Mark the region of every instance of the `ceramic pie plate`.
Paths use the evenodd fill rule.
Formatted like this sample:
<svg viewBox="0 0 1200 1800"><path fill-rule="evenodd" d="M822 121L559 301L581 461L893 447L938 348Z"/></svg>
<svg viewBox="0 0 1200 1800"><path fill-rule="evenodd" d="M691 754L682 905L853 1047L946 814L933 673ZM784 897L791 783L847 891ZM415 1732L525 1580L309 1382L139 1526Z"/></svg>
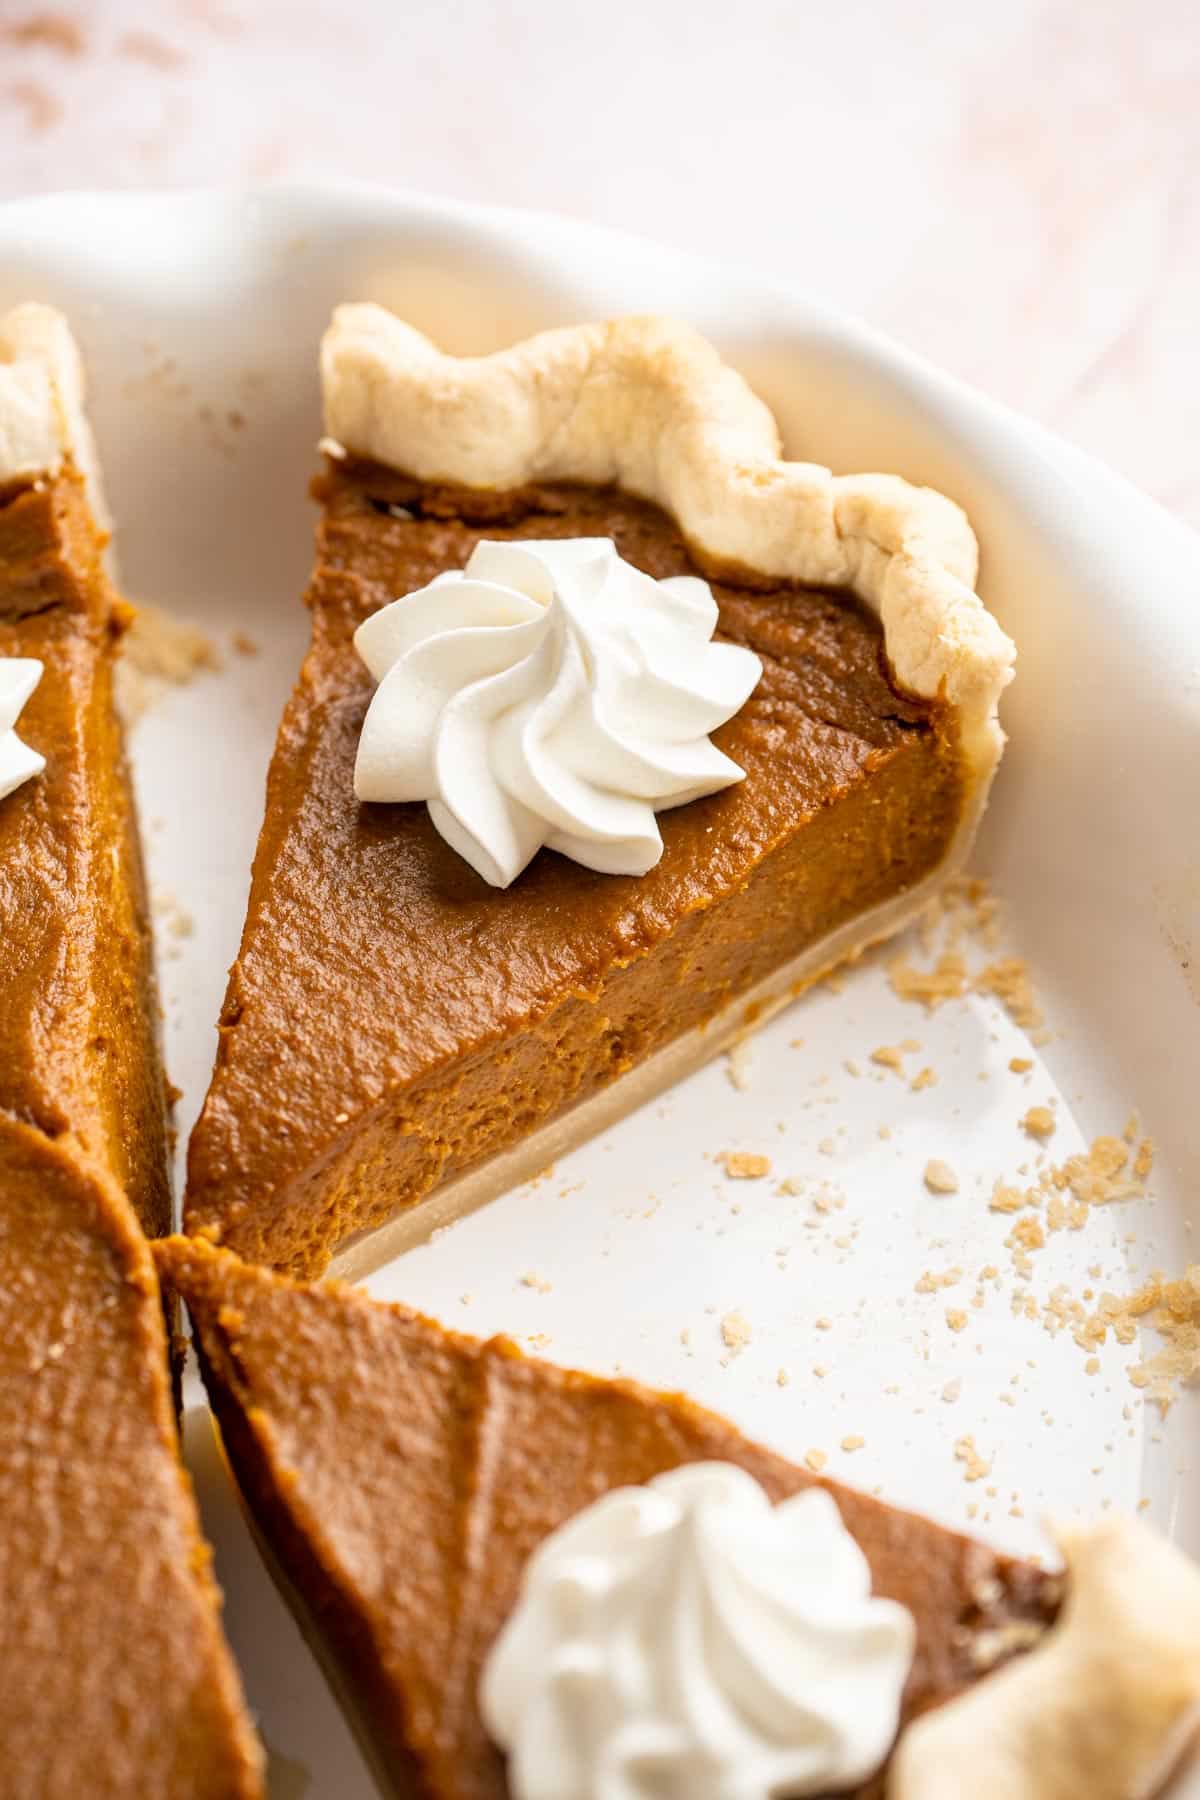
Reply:
<svg viewBox="0 0 1200 1800"><path fill-rule="evenodd" d="M787 1009L754 1038L529 1182L373 1274L369 1287L479 1335L502 1330L558 1361L683 1389L794 1459L823 1451L831 1473L1016 1550L1044 1550L1043 1517L1137 1506L1200 1553L1198 1414L1187 1396L1162 1417L1129 1379L1147 1345L1104 1344L1093 1367L1069 1330L1046 1330L1047 1300L1132 1292L1148 1271L1184 1272L1200 1193L1200 540L1097 463L816 302L757 277L585 226L351 186L230 193L66 195L0 208L0 307L35 297L63 308L83 345L126 592L202 627L223 665L167 692L133 729L132 750L158 918L167 1053L185 1142L209 1073L226 970L236 951L274 727L303 652L319 417L316 344L335 301L367 298L390 306L455 352L487 351L545 326L632 311L675 312L709 335L775 409L789 454L845 471L884 468L945 490L968 510L982 544L981 593L1019 645L1019 674L1001 710L1011 741L974 863L1003 902L1003 946L965 941L972 970L1002 955L1024 957L1046 1025L1032 1040L995 996L974 991L930 1013L894 992L890 953L927 968L948 938L910 939ZM363 1799L375 1792L347 1729L253 1548L215 1447L198 1385L189 1386L185 1438L226 1597L227 1626L283 1795ZM1011 1216L989 1210L994 1183L1036 1180L1040 1148L1019 1123L1031 1105L1055 1113L1044 1162L1057 1164L1138 1113L1156 1153L1146 1197L1099 1208L1014 1269ZM719 1159L738 1150L770 1158L769 1176L734 1182ZM922 1177L931 1158L955 1171L958 1193L931 1194Z"/></svg>

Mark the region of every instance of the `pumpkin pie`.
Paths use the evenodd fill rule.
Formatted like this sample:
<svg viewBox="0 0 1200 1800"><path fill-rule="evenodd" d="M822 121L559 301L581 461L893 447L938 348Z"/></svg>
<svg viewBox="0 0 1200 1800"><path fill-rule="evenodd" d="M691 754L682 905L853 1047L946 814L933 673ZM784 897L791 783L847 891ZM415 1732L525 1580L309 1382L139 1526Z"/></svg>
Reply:
<svg viewBox="0 0 1200 1800"><path fill-rule="evenodd" d="M503 1758L484 1725L479 1686L490 1652L516 1605L530 1558L551 1532L609 1491L697 1463L733 1464L756 1479L772 1503L814 1489L829 1495L868 1565L872 1592L907 1609L915 1629L896 1693L901 1725L959 1694L1017 1650L1037 1643L1058 1612L1058 1580L1037 1567L800 1469L683 1397L527 1360L509 1340L478 1341L338 1283L300 1284L199 1241L176 1237L156 1246L160 1274L186 1301L210 1401L250 1518L388 1793L432 1800L502 1800L509 1791ZM878 1797L882 1779L874 1772L844 1792ZM535 1655L520 1660L532 1672L545 1661Z"/></svg>
<svg viewBox="0 0 1200 1800"><path fill-rule="evenodd" d="M976 542L954 503L891 475L835 476L815 465L784 460L771 413L704 340L670 320L634 319L549 332L493 356L449 357L379 306L339 307L322 349L328 468L315 485L323 510L311 589L312 643L278 733L241 945L229 979L211 1087L190 1144L184 1228L213 1235L246 1257L297 1273L360 1272L537 1169L712 1055L809 983L908 922L968 852L1002 748L997 705L1014 650L975 592ZM654 826L662 854L631 873L569 859L577 840L559 823L508 886L464 853L463 813L480 800L469 743L455 771L464 807L356 797L355 782L389 604L421 593L421 609L460 603L447 583L525 547L542 565L609 552L694 609L715 604L719 642L758 657L762 677L705 748L744 777L720 789L681 782ZM625 724L619 786L657 720L657 699ZM601 781L587 791L597 808L612 801Z"/></svg>
<svg viewBox="0 0 1200 1800"><path fill-rule="evenodd" d="M80 360L63 319L43 306L22 306L0 320L0 689L11 701L0 743L0 945L0 1421L0 1734L8 1795L171 1796L173 1800L259 1800L261 1760L220 1624L220 1599L179 1455L164 1309L146 1236L169 1228L166 1091L157 1043L158 1013L134 808L112 696L113 663L128 614L105 573L105 518L82 401Z"/></svg>

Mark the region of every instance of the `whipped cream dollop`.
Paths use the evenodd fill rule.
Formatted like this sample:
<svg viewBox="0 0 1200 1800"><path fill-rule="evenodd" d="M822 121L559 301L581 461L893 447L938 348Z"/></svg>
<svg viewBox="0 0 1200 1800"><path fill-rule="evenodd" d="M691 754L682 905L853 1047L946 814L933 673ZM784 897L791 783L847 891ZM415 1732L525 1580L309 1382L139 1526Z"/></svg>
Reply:
<svg viewBox="0 0 1200 1800"><path fill-rule="evenodd" d="M38 774L45 768L45 758L22 742L15 729L21 710L37 686L43 672L43 662L30 658L0 657L0 799L4 798L29 778Z"/></svg>
<svg viewBox="0 0 1200 1800"><path fill-rule="evenodd" d="M812 1488L773 1507L760 1485L736 1465L704 1463L678 1468L643 1487L615 1490L555 1531L529 1559L518 1600L484 1667L480 1700L487 1730L508 1756L508 1781L516 1800L779 1800L855 1787L879 1767L892 1745L914 1646L914 1624L906 1608L871 1595L869 1567L828 1492Z"/></svg>
<svg viewBox="0 0 1200 1800"><path fill-rule="evenodd" d="M654 580L622 560L610 539L479 543L464 567L379 610L354 635L358 652L379 684L363 724L355 770L355 791L360 801L425 802L437 831L487 882L507 887L544 844L600 872L641 875L658 861L664 847L654 814L741 781L744 771L710 742L708 734L739 711L762 675L759 659L745 648L711 642L718 610L708 584L694 576Z"/></svg>

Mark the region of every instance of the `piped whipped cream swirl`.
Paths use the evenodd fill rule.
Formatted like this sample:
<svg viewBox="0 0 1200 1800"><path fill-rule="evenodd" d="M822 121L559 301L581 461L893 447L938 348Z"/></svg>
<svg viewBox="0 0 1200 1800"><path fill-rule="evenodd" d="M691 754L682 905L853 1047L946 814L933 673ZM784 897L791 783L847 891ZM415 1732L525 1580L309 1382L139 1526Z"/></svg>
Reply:
<svg viewBox="0 0 1200 1800"><path fill-rule="evenodd" d="M759 659L743 647L712 643L718 608L707 583L691 576L655 581L621 559L610 539L479 543L464 567L379 610L354 635L358 652L379 684L364 722L355 767L355 791L360 801L425 802L436 829L491 885L507 887L544 844L601 873L641 875L658 861L664 848L654 814L739 782L745 774L707 735L739 711L762 675Z"/></svg>
<svg viewBox="0 0 1200 1800"><path fill-rule="evenodd" d="M735 1465L709 1463L680 1467L643 1487L615 1490L553 1533L528 1561L519 1599L484 1668L480 1698L487 1731L508 1755L508 1781L516 1800L775 1800L858 1786L882 1763L893 1741L914 1645L914 1624L906 1608L871 1595L869 1568L830 1495L815 1488L772 1507L760 1484Z"/></svg>
<svg viewBox="0 0 1200 1800"><path fill-rule="evenodd" d="M21 711L38 684L43 672L43 664L38 659L0 657L0 801L28 779L42 772L45 767L45 758L21 741L14 729Z"/></svg>

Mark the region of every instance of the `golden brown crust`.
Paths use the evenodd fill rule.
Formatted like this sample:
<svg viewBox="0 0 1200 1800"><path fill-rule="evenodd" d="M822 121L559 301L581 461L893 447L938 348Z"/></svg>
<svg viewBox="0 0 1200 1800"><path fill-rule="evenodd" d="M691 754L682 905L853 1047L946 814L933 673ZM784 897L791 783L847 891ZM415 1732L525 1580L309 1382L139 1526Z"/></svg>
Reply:
<svg viewBox="0 0 1200 1800"><path fill-rule="evenodd" d="M1171 1773L1200 1724L1200 1570L1172 1544L1133 1518L1113 1515L1090 1527L1074 1526L1059 1534L1069 1574L1066 1602L1058 1622L1034 1653L906 1733L894 1761L888 1800L957 1800L965 1793L984 1800L1149 1800Z"/></svg>

